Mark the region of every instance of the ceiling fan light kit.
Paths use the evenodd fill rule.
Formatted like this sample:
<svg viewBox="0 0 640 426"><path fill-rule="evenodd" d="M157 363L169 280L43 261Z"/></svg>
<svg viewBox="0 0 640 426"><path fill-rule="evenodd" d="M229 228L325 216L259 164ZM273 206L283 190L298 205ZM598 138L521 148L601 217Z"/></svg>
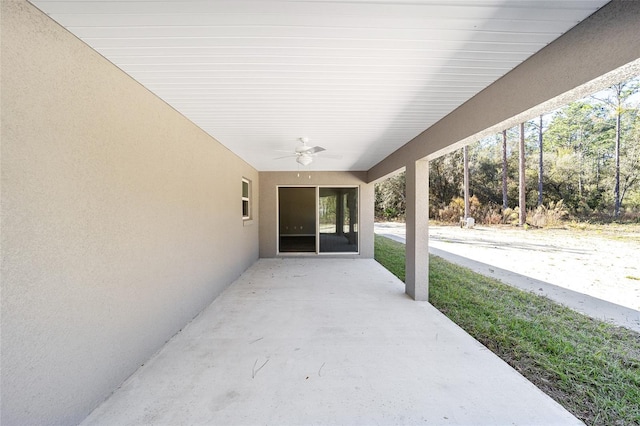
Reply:
<svg viewBox="0 0 640 426"><path fill-rule="evenodd" d="M301 153L296 159L296 161L300 164L304 166L308 166L313 160L313 159L310 154L305 153Z"/></svg>

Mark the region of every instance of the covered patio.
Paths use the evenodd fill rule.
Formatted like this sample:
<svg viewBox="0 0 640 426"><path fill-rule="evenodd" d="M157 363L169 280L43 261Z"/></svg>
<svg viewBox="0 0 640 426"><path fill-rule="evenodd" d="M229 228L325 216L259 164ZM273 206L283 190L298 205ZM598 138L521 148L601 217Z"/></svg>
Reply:
<svg viewBox="0 0 640 426"><path fill-rule="evenodd" d="M476 425L517 424L582 424L577 419L426 302L415 302L405 294L404 284L372 259L285 258L259 260L118 389L83 422L87 425L198 424L249 425L254 424L363 424L472 424Z"/></svg>
<svg viewBox="0 0 640 426"><path fill-rule="evenodd" d="M2 77L0 119L2 216L0 423L5 424L190 424L386 424L390 423L527 424L576 423L575 419L428 305L429 160L640 72L640 2L598 0L530 1L417 0L412 2L332 0L109 1L8 0L0 2ZM374 261L374 183L406 169L407 238L406 287ZM281 187L301 187L313 192L310 213L286 222L282 213L301 204L280 205ZM280 250L280 237L315 238L316 249ZM332 191L344 198L321 224L320 197ZM323 250L322 239L328 235L343 241Z"/></svg>

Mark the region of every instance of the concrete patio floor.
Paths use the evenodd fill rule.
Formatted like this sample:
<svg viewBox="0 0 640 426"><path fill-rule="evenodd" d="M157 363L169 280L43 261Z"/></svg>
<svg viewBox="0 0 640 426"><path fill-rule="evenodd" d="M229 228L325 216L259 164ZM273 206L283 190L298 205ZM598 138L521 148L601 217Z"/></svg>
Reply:
<svg viewBox="0 0 640 426"><path fill-rule="evenodd" d="M260 259L194 320L172 339L84 421L85 425L196 424L241 425L390 425L394 424L523 425L583 424L559 405L426 302L415 302L404 294L404 285L374 260L308 258Z"/></svg>

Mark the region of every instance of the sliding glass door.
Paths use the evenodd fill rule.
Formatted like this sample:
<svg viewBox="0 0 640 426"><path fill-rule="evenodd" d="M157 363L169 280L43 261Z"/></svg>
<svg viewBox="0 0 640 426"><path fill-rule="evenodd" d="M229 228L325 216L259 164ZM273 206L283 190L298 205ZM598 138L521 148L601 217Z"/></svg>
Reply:
<svg viewBox="0 0 640 426"><path fill-rule="evenodd" d="M358 253L358 187L317 187L278 187L278 252L285 253Z"/></svg>

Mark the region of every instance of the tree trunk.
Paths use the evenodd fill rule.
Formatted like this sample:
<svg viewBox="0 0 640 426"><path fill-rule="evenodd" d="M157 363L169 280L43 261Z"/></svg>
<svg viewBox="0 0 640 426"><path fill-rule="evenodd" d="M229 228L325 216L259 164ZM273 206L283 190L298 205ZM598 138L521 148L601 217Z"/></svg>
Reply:
<svg viewBox="0 0 640 426"><path fill-rule="evenodd" d="M503 137L503 141L502 164L502 186L503 206L503 210L506 210L508 208L507 191L508 190L507 185L507 131L504 129L502 133Z"/></svg>
<svg viewBox="0 0 640 426"><path fill-rule="evenodd" d="M582 202L584 201L583 192L583 173L584 169L583 164L584 163L583 158L584 146L583 148L584 137L584 133L581 127L579 133L578 154L578 172L579 170L578 177L578 191L579 201Z"/></svg>
<svg viewBox="0 0 640 426"><path fill-rule="evenodd" d="M615 84L611 88L614 92L615 96L615 100L605 99L597 99L605 103L612 109L616 119L615 136L615 174L614 178L615 182L614 187L614 217L619 218L621 206L620 181L620 161L621 139L621 116L623 113L623 105L626 99L627 99L635 93L637 93L638 86L631 87L627 90L624 89L628 82Z"/></svg>
<svg viewBox="0 0 640 426"><path fill-rule="evenodd" d="M470 201L469 196L470 198L469 192L470 194L469 187L469 170L468 151L468 147L466 144L463 148L463 155L464 177L464 219L466 220L470 215Z"/></svg>
<svg viewBox="0 0 640 426"><path fill-rule="evenodd" d="M621 139L620 135L621 131L621 108L620 95L618 95L618 107L616 113L616 125L615 148L615 181L614 194L615 200L614 213L614 217L618 218L620 214L620 209L621 205L620 200L620 147Z"/></svg>
<svg viewBox="0 0 640 426"><path fill-rule="evenodd" d="M520 123L520 131L519 154L519 221L519 225L522 226L526 223L526 199L525 176L525 122Z"/></svg>
<svg viewBox="0 0 640 426"><path fill-rule="evenodd" d="M543 204L543 115L540 115L539 120L538 138L539 148L539 165L538 188L538 200L537 205L540 206Z"/></svg>

